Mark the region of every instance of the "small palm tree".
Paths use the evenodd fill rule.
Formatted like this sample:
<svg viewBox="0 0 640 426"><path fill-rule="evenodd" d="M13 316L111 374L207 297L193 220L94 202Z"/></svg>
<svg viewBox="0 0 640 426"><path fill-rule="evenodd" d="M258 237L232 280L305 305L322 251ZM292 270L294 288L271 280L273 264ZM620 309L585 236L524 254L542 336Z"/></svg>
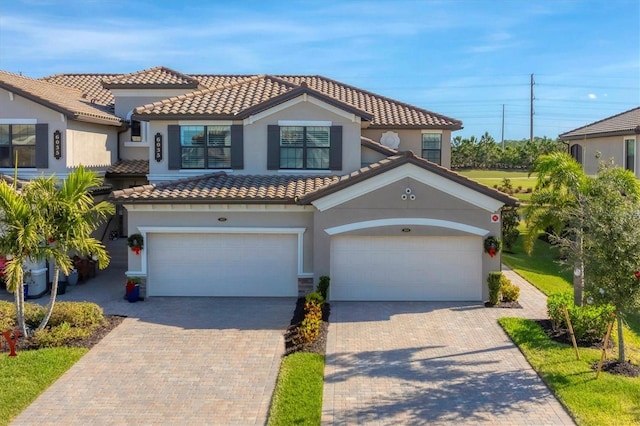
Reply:
<svg viewBox="0 0 640 426"><path fill-rule="evenodd" d="M95 172L87 170L81 166L71 173L61 184L53 177L40 177L25 185L21 191L0 180L0 249L3 254L11 254L13 257L4 268L8 290L14 292L15 296L19 327L25 334L24 313L23 276L22 264L28 260L41 261L46 259L54 262L51 295L46 314L38 329L44 328L48 323L56 301L58 280L60 271L68 275L73 267L69 253L96 256L99 268L105 268L109 262L109 256L101 242L91 237L91 233L110 215L114 213L113 205L105 201L95 204L90 192L91 188L100 186L102 181Z"/></svg>

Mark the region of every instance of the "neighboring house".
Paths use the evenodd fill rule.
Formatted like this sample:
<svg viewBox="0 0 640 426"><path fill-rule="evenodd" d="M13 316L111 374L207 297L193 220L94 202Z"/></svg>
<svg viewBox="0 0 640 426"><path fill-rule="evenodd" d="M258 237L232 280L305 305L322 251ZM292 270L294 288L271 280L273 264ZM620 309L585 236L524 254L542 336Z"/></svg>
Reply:
<svg viewBox="0 0 640 426"><path fill-rule="evenodd" d="M586 173L592 175L597 173L600 162L612 160L617 165L632 171L640 179L640 159L638 153L638 144L640 140L640 106L627 111L595 122L559 135L559 138L569 143L569 153L583 166Z"/></svg>
<svg viewBox="0 0 640 426"><path fill-rule="evenodd" d="M331 300L486 300L488 293L485 280L489 271L500 269L500 258L483 253L483 240L490 235L500 235L500 208L517 203L515 199L449 171L451 132L463 128L460 121L319 76L221 75L187 75L160 66L131 74L115 75L58 75L39 80L43 85L75 88L88 106L97 105L122 122L115 126L102 125L99 132L115 143L104 147L114 162L101 170L115 189L111 198L126 211L125 234L142 233L145 247L139 255L129 252L129 274L144 278L147 296L296 296L309 290L322 274L331 276ZM39 107L54 109L51 105L28 98ZM11 92L1 77L0 89ZM35 171L46 173L46 166ZM79 138L66 143L81 143Z"/></svg>

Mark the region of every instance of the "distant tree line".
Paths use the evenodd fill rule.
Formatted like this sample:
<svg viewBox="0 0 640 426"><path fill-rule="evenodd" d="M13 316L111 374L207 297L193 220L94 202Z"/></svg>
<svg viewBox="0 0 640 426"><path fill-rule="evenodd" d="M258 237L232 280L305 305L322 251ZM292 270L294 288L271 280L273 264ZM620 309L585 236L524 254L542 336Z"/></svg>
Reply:
<svg viewBox="0 0 640 426"><path fill-rule="evenodd" d="M469 138L455 137L451 143L451 167L455 169L469 168L484 169L517 169L528 170L533 166L535 159L542 155L560 151L566 152L567 148L565 144L556 139L535 137L533 141L526 139L505 141L504 150L500 143L496 142L486 131L478 140L475 136Z"/></svg>

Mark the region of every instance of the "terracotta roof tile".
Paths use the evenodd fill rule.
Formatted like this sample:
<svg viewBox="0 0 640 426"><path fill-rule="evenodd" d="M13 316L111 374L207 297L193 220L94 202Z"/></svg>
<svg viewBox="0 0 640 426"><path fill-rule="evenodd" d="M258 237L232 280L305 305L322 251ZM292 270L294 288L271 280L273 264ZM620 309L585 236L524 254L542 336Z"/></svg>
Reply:
<svg viewBox="0 0 640 426"><path fill-rule="evenodd" d="M115 87L140 87L160 87L164 85L171 84L188 89L189 84L199 83L200 90L192 94L166 101L164 107L145 105L144 114L158 114L166 116L170 114L202 114L214 116L236 114L240 111L255 106L289 90L306 84L309 88L341 103L371 115L370 127L384 127L445 128L456 130L462 128L462 124L459 120L379 95L320 76L288 75L269 76L247 75L209 75L205 74L191 75L182 74L164 67L158 67L136 73L105 76L87 75L84 81L81 75L60 75L44 78L47 80L81 89L90 96L107 105L114 102L102 86L104 80ZM262 84L255 81L262 79ZM241 83L251 83L246 86Z"/></svg>
<svg viewBox="0 0 640 426"><path fill-rule="evenodd" d="M106 177L118 177L141 176L146 176L149 172L149 160L120 160L108 168L106 173Z"/></svg>
<svg viewBox="0 0 640 426"><path fill-rule="evenodd" d="M117 88L172 87L181 87L194 89L198 87L198 81L194 78L165 67L160 66L153 68L147 69L129 74L121 75L108 79L104 80L102 84L106 88Z"/></svg>
<svg viewBox="0 0 640 426"><path fill-rule="evenodd" d="M578 139L582 137L595 136L605 136L608 134L621 134L640 133L640 106L610 117L606 118L559 135L560 139Z"/></svg>
<svg viewBox="0 0 640 426"><path fill-rule="evenodd" d="M101 105L108 106L113 110L114 102L114 98L112 92L102 86L102 81L118 76L118 74L59 74L42 78L41 80L60 85L78 89L84 94L86 99L90 101Z"/></svg>
<svg viewBox="0 0 640 426"><path fill-rule="evenodd" d="M55 110L63 113L73 119L95 122L113 125L120 125L123 121L111 113L108 107L97 103L93 103L79 90L40 80L30 78L6 72L0 70L0 87L10 91L38 103L43 104Z"/></svg>
<svg viewBox="0 0 640 426"><path fill-rule="evenodd" d="M235 116L246 110L292 90L296 86L265 76L256 76L250 79L234 82L212 89L197 91L151 104L136 108L135 113L139 116L157 115L164 116L186 115L229 116Z"/></svg>
<svg viewBox="0 0 640 426"><path fill-rule="evenodd" d="M273 202L289 204L294 204L298 198L315 189L326 185L338 179L336 176L304 176L282 175L228 175L223 172L214 173L157 185L148 185L116 191L112 192L112 199L123 202L171 202L180 201L213 203L217 202L226 203L266 203Z"/></svg>
<svg viewBox="0 0 640 426"><path fill-rule="evenodd" d="M398 154L398 151L383 145L382 144L371 139L363 136L361 136L361 145L369 148L384 155L390 156Z"/></svg>

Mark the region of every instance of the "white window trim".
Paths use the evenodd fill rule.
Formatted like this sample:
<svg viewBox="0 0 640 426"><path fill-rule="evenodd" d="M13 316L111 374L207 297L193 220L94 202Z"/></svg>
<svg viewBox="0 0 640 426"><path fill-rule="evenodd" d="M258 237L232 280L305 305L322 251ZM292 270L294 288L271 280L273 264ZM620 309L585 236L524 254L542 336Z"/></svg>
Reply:
<svg viewBox="0 0 640 426"><path fill-rule="evenodd" d="M11 124L22 125L37 124L37 119L23 119L16 118L12 119L0 119L0 124Z"/></svg>
<svg viewBox="0 0 640 426"><path fill-rule="evenodd" d="M283 120L279 120L277 125L282 127L287 126L295 127L293 126L302 127L332 127L332 121L311 121Z"/></svg>
<svg viewBox="0 0 640 426"><path fill-rule="evenodd" d="M633 173L636 174L638 173L637 161L638 157L638 151L637 140L635 136L624 136L623 139L622 149L623 153L622 157L623 161L622 167L626 170L627 164L627 141L632 140L634 141L634 169Z"/></svg>
<svg viewBox="0 0 640 426"><path fill-rule="evenodd" d="M442 130L432 129L423 129L422 131L421 129L421 134L443 134L443 132Z"/></svg>

